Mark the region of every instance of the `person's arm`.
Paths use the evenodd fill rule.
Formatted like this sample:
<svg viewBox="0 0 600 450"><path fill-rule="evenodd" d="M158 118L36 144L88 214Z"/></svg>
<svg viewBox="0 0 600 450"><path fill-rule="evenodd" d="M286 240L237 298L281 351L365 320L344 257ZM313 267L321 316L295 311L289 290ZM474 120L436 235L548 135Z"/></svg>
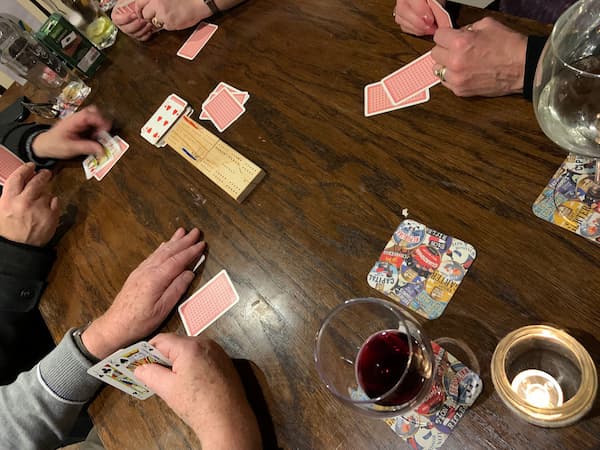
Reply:
<svg viewBox="0 0 600 450"><path fill-rule="evenodd" d="M35 138L41 134L47 131L50 127L46 125L31 123L25 124L17 122L13 123L0 125L0 143L6 147L14 153L20 158L25 161L30 161L35 163L38 168L46 168L52 166L55 161L51 159L37 157L33 150L32 144Z"/></svg>
<svg viewBox="0 0 600 450"><path fill-rule="evenodd" d="M59 445L71 429L83 405L90 400L100 386L100 382L87 374L87 370L93 365L78 351L70 330L58 346L30 371L21 374L13 384L0 387L0 426L3 448L34 449L53 449Z"/></svg>
<svg viewBox="0 0 600 450"><path fill-rule="evenodd" d="M538 61L540 57L548 37L538 36L528 36L524 74L523 97L528 100L532 100L534 79Z"/></svg>

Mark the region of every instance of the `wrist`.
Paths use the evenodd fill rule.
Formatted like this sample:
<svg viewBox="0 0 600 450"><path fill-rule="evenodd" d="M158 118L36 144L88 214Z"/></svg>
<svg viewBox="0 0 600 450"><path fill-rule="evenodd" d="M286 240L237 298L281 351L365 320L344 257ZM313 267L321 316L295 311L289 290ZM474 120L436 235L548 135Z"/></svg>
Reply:
<svg viewBox="0 0 600 450"><path fill-rule="evenodd" d="M98 359L101 360L113 353L119 348L119 344L110 339L110 334L105 332L104 328L103 315L101 317L92 322L89 327L85 329L81 335L81 339L83 344L89 353Z"/></svg>
<svg viewBox="0 0 600 450"><path fill-rule="evenodd" d="M48 159L52 157L49 150L50 146L48 140L48 132L44 131L35 136L31 144L31 148L33 155L37 158L44 159Z"/></svg>
<svg viewBox="0 0 600 450"><path fill-rule="evenodd" d="M226 449L235 448L239 450L250 450L262 448L261 443L261 436L255 416L250 406L239 408L239 404L236 411L220 411L211 415L209 427L205 421L201 424L190 424L201 443L203 449L209 450Z"/></svg>
<svg viewBox="0 0 600 450"><path fill-rule="evenodd" d="M515 73L515 82L513 86L512 93L519 93L523 92L525 76L527 45L528 37L519 33L516 33L516 44L514 47L516 51L514 53L515 57L514 64L516 68Z"/></svg>

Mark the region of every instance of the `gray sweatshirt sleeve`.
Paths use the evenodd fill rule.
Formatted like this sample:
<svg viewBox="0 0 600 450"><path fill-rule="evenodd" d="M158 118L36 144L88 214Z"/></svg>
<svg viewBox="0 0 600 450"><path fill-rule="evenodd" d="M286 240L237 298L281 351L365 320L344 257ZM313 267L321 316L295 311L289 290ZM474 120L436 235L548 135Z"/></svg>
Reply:
<svg viewBox="0 0 600 450"><path fill-rule="evenodd" d="M53 449L60 445L61 441L67 436L84 404L91 399L100 386L101 382L87 374L87 369L93 365L79 351L74 342L71 334L73 330L69 331L58 346L43 359L30 371L20 374L16 381L9 385L0 387L0 449Z"/></svg>

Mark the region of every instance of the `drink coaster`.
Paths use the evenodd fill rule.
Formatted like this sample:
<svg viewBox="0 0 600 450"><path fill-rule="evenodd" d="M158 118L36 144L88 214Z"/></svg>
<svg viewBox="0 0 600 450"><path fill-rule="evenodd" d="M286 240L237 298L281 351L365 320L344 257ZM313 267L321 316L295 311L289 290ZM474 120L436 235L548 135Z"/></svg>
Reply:
<svg viewBox="0 0 600 450"><path fill-rule="evenodd" d="M570 153L531 207L536 216L598 244L600 240L600 200L592 198L588 191L593 184L595 171L595 163L593 159L578 156Z"/></svg>
<svg viewBox="0 0 600 450"><path fill-rule="evenodd" d="M367 277L368 285L427 319L437 319L443 312L459 286L476 256L476 250L472 245L430 228L414 220L406 219L398 227L387 244Z"/></svg>
<svg viewBox="0 0 600 450"><path fill-rule="evenodd" d="M410 445L412 449L420 450L441 448L450 434L454 430L469 408L476 400L482 391L483 385L480 376L473 371L436 343L432 342L436 363L436 378L430 393L419 407L405 415L385 420L395 433Z"/></svg>

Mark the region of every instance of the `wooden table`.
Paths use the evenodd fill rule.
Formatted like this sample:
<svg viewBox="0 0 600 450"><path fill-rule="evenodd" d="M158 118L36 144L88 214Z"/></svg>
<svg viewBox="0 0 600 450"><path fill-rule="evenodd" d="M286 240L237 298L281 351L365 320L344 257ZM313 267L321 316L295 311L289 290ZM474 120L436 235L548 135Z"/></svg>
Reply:
<svg viewBox="0 0 600 450"><path fill-rule="evenodd" d="M55 184L73 224L58 246L59 258L40 307L56 340L69 328L89 321L106 310L130 271L178 226L202 228L211 250L204 273L193 285L201 285L225 267L242 297L238 305L205 333L222 344L232 356L251 359L264 372L264 386L280 444L285 448L345 449L408 448L383 422L356 415L332 398L318 379L312 358L315 333L327 311L348 298L379 295L366 284L367 273L408 207L410 217L476 246L478 258L441 319L423 323L431 337L448 336L468 340L480 361L485 390L447 442L447 448L598 448L600 441L599 409L570 429L548 430L531 426L513 416L495 393L489 375L490 357L500 338L519 326L547 321L569 330L599 359L598 294L600 290L600 253L594 244L533 216L531 205L564 158L564 153L544 136L536 122L531 104L517 96L493 99L458 98L442 86L434 87L427 104L371 118L363 118L363 88L433 47L430 41L403 35L391 19L392 1L254 0L217 19L220 29L193 63L174 56L189 32L162 33L145 45L122 36L108 53L110 61L92 82L91 99L116 119L120 134L132 148L102 182L85 181L80 162L66 163ZM169 93L177 93L199 110L203 100L220 80L251 93L246 112L221 138L265 170L268 175L242 204L237 204L173 151L153 148L138 136L140 127ZM141 403L109 387L94 402L90 410L106 448L180 449L200 446L188 428L157 397ZM548 31L541 24L505 18L522 31ZM465 9L458 24L472 23L482 12ZM184 333L178 317L173 316L166 329Z"/></svg>

